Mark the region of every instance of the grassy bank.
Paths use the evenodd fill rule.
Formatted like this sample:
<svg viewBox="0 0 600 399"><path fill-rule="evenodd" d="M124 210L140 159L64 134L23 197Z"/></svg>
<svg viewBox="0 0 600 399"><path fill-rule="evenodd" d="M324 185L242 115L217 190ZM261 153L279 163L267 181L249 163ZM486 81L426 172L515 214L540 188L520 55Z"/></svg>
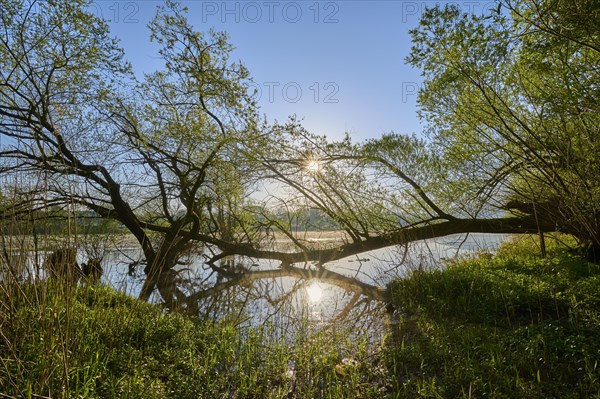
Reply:
<svg viewBox="0 0 600 399"><path fill-rule="evenodd" d="M195 320L176 314L167 314L159 307L143 303L100 286L70 288L43 283L33 285L0 283L0 397L107 398L430 398L600 398L599 368L600 352L600 266L587 263L555 242L548 242L548 257L541 259L534 242L525 240L504 246L496 256L487 255L450 264L444 271L415 272L408 279L393 282L389 287L399 318L384 346L369 348L367 341L338 326L316 334L307 326L292 345L270 340L270 326L241 330L229 324Z"/></svg>
<svg viewBox="0 0 600 399"><path fill-rule="evenodd" d="M394 303L403 316L394 332L394 343L389 360L395 375L395 388L397 397L467 398L600 398L599 368L600 354L600 270L598 265L587 263L555 241L549 243L550 249L547 258L540 258L534 241L526 238L504 246L496 256L483 255L476 259L458 262L441 271L415 273L411 278L393 283L390 288Z"/></svg>
<svg viewBox="0 0 600 399"><path fill-rule="evenodd" d="M294 346L268 341L269 327L241 331L228 324L193 320L177 314L166 314L158 306L149 305L102 287L82 287L69 289L43 284L32 286L1 286L0 337L0 398L46 398L263 398L376 397L385 383L381 368L372 369L372 363L348 364L348 359L366 359L367 345L358 337L349 338L348 332L332 329L311 335L308 326L304 337L298 336Z"/></svg>

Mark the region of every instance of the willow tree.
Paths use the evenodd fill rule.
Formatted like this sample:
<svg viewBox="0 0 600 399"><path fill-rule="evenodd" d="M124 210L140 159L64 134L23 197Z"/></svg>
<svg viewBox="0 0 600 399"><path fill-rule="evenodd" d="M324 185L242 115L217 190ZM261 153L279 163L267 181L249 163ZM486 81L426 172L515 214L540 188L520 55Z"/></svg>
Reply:
<svg viewBox="0 0 600 399"><path fill-rule="evenodd" d="M245 233L235 231L235 222L224 223L224 216L244 198L250 167L243 154L264 146L265 137L258 132L256 108L248 89L248 72L244 66L228 60L232 48L225 34L213 31L203 34L192 29L181 6L170 2L160 7L149 25L151 37L158 45L164 68L137 81L133 76L116 41L110 37L107 24L86 11L87 2L38 2L2 0L1 15L3 29L0 33L0 133L2 137L2 174L40 174L44 185L33 187L39 195L29 196L42 207L49 203L91 209L101 216L118 220L136 237L145 257L147 278L141 293L146 300L156 286L169 306L182 301L184 295L173 284L172 269L192 241L237 243Z"/></svg>
<svg viewBox="0 0 600 399"><path fill-rule="evenodd" d="M424 139L391 133L355 145L348 139L335 143L309 133L293 122L281 128L287 132L283 158L264 158L265 177L279 182L289 189L297 205L316 208L325 214L345 232L343 245L325 250L312 250L290 233L298 251L292 253L246 252L280 259L285 263L311 260L322 266L331 260L378 248L457 233L540 233L558 231L573 234L594 253L600 243L599 153L598 52L598 11L596 2L586 1L575 4L547 0L501 1L490 15L463 14L456 6L427 8L418 27L412 31L413 45L408 61L422 70L425 81L419 96L420 114L428 123L428 137ZM294 218L280 219L272 215L264 217L278 228L292 232ZM283 209L291 196L278 199Z"/></svg>
<svg viewBox="0 0 600 399"><path fill-rule="evenodd" d="M207 263L228 280L225 285L281 276L295 276L302 279L317 277L339 282L360 292L371 291L377 296L381 291L334 273L326 275L291 265L311 258L292 256L266 248L262 238L273 238L273 227L262 211L270 206L258 206L247 198L256 180L264 178L263 159L286 156L279 148L284 143L272 141L283 136L281 132L258 125L257 110L249 89L249 76L245 66L228 60L232 49L224 33L195 31L187 21L185 9L172 2L160 7L149 25L151 39L157 43L164 67L139 81L134 77L117 42L111 38L105 22L86 11L87 1L47 2L3 0L0 15L4 29L0 33L0 94L1 174L29 182L19 186L20 196L28 199L5 212L6 217L30 214L31 209L66 207L76 210L89 209L102 217L120 222L138 241L144 256L146 277L140 296L146 301L156 287L169 307L188 306L195 313L195 302L215 289L189 296L176 285L174 268L184 253L208 244L214 256ZM226 270L218 261L231 254L282 260L281 267L255 273Z"/></svg>
<svg viewBox="0 0 600 399"><path fill-rule="evenodd" d="M549 0L501 1L493 14L480 16L463 14L457 7L437 7L426 10L417 29L412 31L413 49L407 61L422 69L425 82L418 98L422 115L429 123L430 137L443 163L443 169L449 171L436 197L459 200L465 214L500 214L501 209L534 217L541 230L552 229L572 233L595 251L600 246L600 150L599 141L600 103L598 97L600 51L599 10L596 2L588 1L573 3Z"/></svg>

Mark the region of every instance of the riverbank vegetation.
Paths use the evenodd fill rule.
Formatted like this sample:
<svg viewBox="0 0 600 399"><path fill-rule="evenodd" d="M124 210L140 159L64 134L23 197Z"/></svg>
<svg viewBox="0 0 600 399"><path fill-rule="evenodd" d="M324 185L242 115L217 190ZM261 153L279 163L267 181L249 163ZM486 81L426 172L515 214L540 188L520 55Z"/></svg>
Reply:
<svg viewBox="0 0 600 399"><path fill-rule="evenodd" d="M301 325L292 336L274 339L268 326L248 328L166 312L160 306L147 304L98 285L69 287L53 282L11 284L4 282L1 286L0 392L6 397L157 398L326 398L421 398L488 397L497 398L600 397L600 373L597 362L600 357L600 266L588 262L563 245L568 238L547 240L547 257L540 257L536 241L529 237L504 245L496 255L484 254L472 259L451 261L444 270L415 271L406 279L394 281L388 288L396 310L388 336L378 343L369 336L358 336L340 326L330 326L320 332L308 323Z"/></svg>
<svg viewBox="0 0 600 399"><path fill-rule="evenodd" d="M180 314L166 312L160 306L148 304L101 286L66 287L62 284L40 282L33 285L1 285L0 336L0 397L53 398L262 398L376 397L386 383L384 369L376 364L377 352L369 353L368 338L332 326L320 333L307 324L299 325L291 341L270 339L272 331L268 324L261 327L245 328L228 323L194 319Z"/></svg>
<svg viewBox="0 0 600 399"><path fill-rule="evenodd" d="M588 262L556 240L548 240L548 255L542 259L535 241L530 237L523 237L501 248L496 256L483 255L471 260L453 262L444 270L414 273L411 278L395 281L390 287L394 303L400 311L399 324L395 332L392 356L398 397L473 398L600 398L600 334L600 266Z"/></svg>

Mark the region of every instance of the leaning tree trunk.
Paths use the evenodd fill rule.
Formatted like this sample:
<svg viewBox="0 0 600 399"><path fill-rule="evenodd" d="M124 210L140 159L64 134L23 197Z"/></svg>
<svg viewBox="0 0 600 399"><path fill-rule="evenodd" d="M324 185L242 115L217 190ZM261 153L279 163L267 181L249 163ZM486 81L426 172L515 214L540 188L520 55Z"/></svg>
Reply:
<svg viewBox="0 0 600 399"><path fill-rule="evenodd" d="M186 296L177 286L177 273L173 270L179 258L177 252L167 246L167 250L159 250L159 252L148 259L148 265L146 269L146 277L139 296L140 299L147 302L155 288L157 289L166 306L170 309L174 310L180 308L186 301Z"/></svg>

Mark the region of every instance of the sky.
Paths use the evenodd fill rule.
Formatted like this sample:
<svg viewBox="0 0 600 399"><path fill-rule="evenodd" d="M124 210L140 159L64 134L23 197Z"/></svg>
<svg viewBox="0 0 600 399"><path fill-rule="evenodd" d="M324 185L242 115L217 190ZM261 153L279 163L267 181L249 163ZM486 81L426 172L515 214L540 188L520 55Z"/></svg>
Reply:
<svg viewBox="0 0 600 399"><path fill-rule="evenodd" d="M420 71L404 63L411 46L409 30L417 26L420 15L425 7L437 4L432 1L363 1L357 0L323 1L308 0L302 1L189 1L181 1L189 10L188 18L197 30L206 31L211 28L227 32L236 49L232 55L232 60L241 60L249 69L259 94L259 105L269 121L284 121L291 115L296 115L309 131L338 139L348 132L355 141L376 137L387 132L422 134L423 126L417 116L417 91L422 83ZM90 6L90 11L108 20L112 33L120 39L128 59L139 76L146 72L152 72L161 66L155 47L149 40L149 32L146 25L154 14L159 1L131 1L95 0ZM455 3L466 12L480 13L494 6L492 1L463 1Z"/></svg>

